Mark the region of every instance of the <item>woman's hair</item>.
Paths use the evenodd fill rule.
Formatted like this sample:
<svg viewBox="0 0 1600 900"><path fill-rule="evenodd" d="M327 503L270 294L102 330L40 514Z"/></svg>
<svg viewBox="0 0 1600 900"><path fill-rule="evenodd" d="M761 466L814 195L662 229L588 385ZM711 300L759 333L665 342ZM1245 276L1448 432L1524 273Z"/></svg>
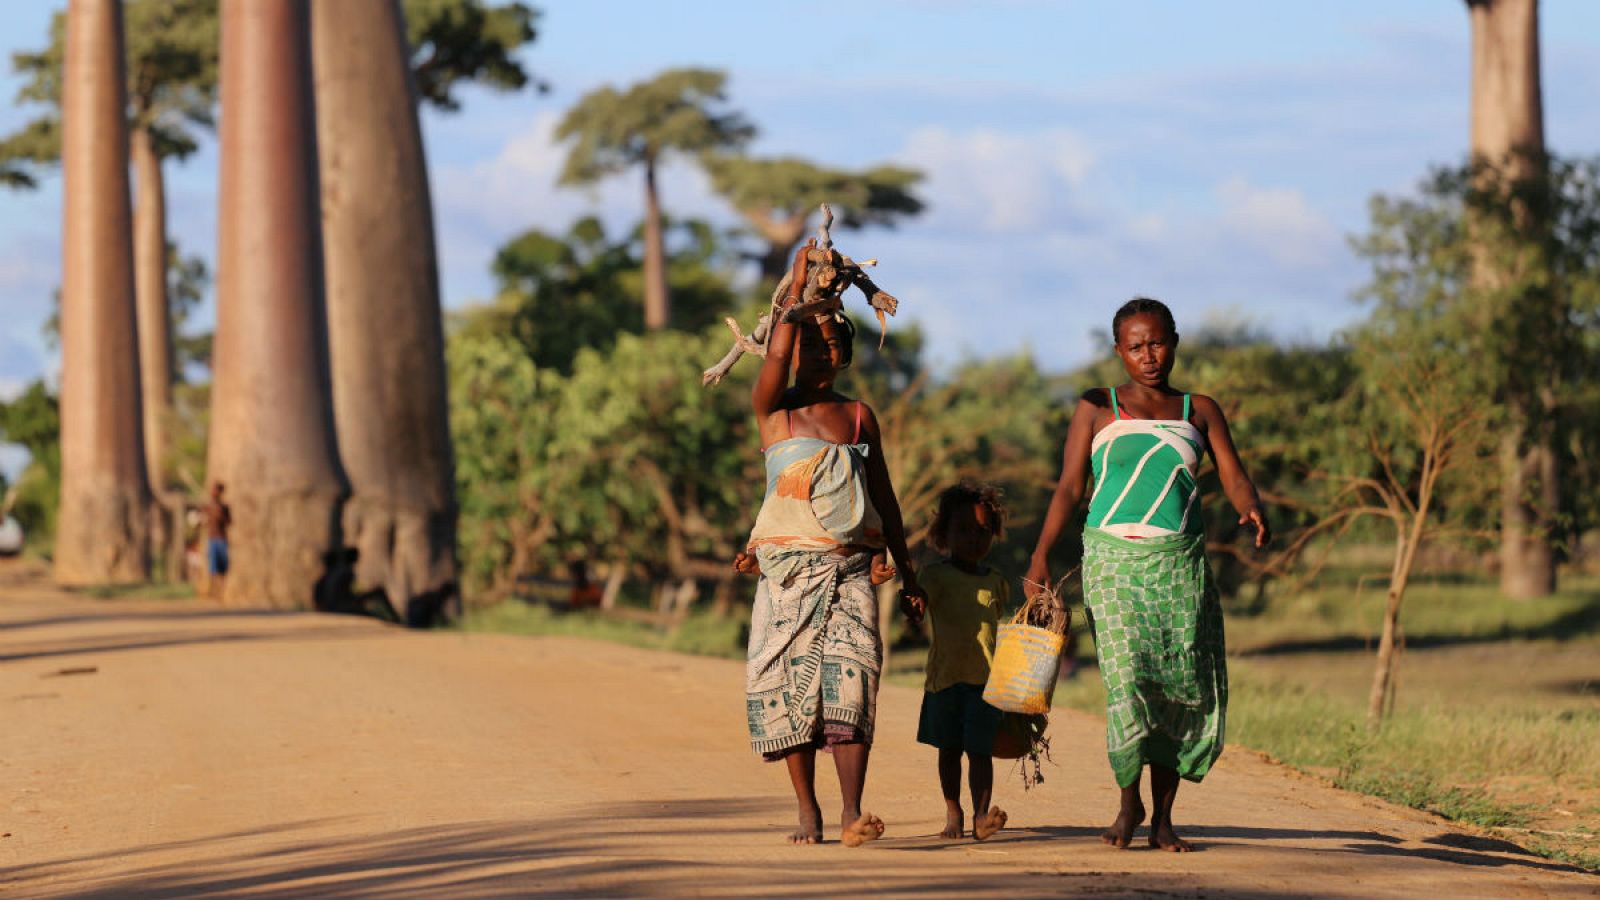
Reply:
<svg viewBox="0 0 1600 900"><path fill-rule="evenodd" d="M1170 335L1177 336L1177 330L1173 316L1169 308L1159 300L1145 297L1135 297L1122 305L1115 314L1113 320L1113 337L1115 342L1120 342L1120 326L1127 319L1140 314L1148 314L1156 316L1166 328Z"/></svg>
<svg viewBox="0 0 1600 900"><path fill-rule="evenodd" d="M853 348L856 331L852 321L848 316L840 316L834 321L840 338L840 361L839 370L848 369L853 361Z"/></svg>
<svg viewBox="0 0 1600 900"><path fill-rule="evenodd" d="M965 480L944 490L940 495L935 516L931 526L930 541L934 547L942 552L946 550L945 535L951 518L960 510L981 506L986 509L993 535L997 538L1003 538L1007 510L1002 501L1003 494L1000 489L992 485Z"/></svg>

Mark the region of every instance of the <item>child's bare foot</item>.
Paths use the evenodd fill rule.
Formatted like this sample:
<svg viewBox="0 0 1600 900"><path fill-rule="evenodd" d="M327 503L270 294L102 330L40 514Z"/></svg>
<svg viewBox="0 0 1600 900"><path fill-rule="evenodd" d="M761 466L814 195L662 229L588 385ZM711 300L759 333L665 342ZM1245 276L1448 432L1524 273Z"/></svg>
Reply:
<svg viewBox="0 0 1600 900"><path fill-rule="evenodd" d="M809 814L803 810L800 815L797 829L788 838L788 842L797 845L805 845L820 844L822 840L822 817L820 811L815 811Z"/></svg>
<svg viewBox="0 0 1600 900"><path fill-rule="evenodd" d="M1146 812L1142 802L1135 801L1132 805L1124 804L1117 818L1109 828L1100 835L1104 842L1119 849L1125 849L1130 845L1135 830L1144 820Z"/></svg>
<svg viewBox="0 0 1600 900"><path fill-rule="evenodd" d="M1173 852L1189 852L1195 849L1192 845L1179 837L1172 828L1170 821L1164 821L1158 825L1153 824L1151 830L1149 841L1151 847Z"/></svg>
<svg viewBox="0 0 1600 900"><path fill-rule="evenodd" d="M964 812L959 809L947 810L947 820L944 828L940 833L940 838L953 839L961 838L964 832Z"/></svg>
<svg viewBox="0 0 1600 900"><path fill-rule="evenodd" d="M981 841L985 840L1003 828L1008 819L1007 814L997 806L992 806L987 814L980 815L975 818L973 836L975 840Z"/></svg>
<svg viewBox="0 0 1600 900"><path fill-rule="evenodd" d="M862 813L860 817L853 821L844 825L841 834L841 843L848 847L856 847L879 838L884 834L886 827L882 820L870 813Z"/></svg>

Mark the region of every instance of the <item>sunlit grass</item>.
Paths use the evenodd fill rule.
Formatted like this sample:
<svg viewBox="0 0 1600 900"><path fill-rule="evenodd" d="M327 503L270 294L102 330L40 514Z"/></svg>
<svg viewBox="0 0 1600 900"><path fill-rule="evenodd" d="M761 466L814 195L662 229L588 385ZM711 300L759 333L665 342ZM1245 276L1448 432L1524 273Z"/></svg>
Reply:
<svg viewBox="0 0 1600 900"><path fill-rule="evenodd" d="M484 609L470 611L456 627L466 631L545 636L562 636L604 640L639 647L725 658L743 658L743 625L736 619L701 613L690 614L676 628L664 629L655 623L611 617L597 611L560 612L550 607L511 600Z"/></svg>

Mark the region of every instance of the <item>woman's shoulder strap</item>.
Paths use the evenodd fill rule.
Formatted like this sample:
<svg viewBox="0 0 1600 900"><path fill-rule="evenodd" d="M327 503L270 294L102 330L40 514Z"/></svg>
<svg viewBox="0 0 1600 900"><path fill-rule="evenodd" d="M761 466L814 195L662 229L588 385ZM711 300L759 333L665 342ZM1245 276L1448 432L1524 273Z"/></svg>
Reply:
<svg viewBox="0 0 1600 900"><path fill-rule="evenodd" d="M854 433L851 443L859 443L860 441L864 405L864 401L857 400L856 403Z"/></svg>
<svg viewBox="0 0 1600 900"><path fill-rule="evenodd" d="M1121 418L1117 399L1116 388L1113 386L1107 388L1108 393L1111 401L1111 407L1114 420Z"/></svg>
<svg viewBox="0 0 1600 900"><path fill-rule="evenodd" d="M1183 395L1183 409L1182 418L1185 422L1190 418L1191 408L1191 396L1188 392Z"/></svg>

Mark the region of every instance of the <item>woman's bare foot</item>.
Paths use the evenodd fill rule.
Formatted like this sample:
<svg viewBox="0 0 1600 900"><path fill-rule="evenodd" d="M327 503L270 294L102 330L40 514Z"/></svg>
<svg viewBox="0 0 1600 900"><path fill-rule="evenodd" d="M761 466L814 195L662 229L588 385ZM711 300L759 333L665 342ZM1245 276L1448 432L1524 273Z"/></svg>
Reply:
<svg viewBox="0 0 1600 900"><path fill-rule="evenodd" d="M796 830L788 836L788 842L797 845L807 845L820 844L822 840L822 817L819 810L808 814L805 810L800 813L799 822Z"/></svg>
<svg viewBox="0 0 1600 900"><path fill-rule="evenodd" d="M856 847L879 838L884 834L886 827L882 820L869 813L862 813L860 817L851 822L844 825L841 834L841 843L848 847Z"/></svg>
<svg viewBox="0 0 1600 900"><path fill-rule="evenodd" d="M946 839L956 839L962 837L964 832L964 812L958 808L953 810L947 810L947 821L939 836Z"/></svg>
<svg viewBox="0 0 1600 900"><path fill-rule="evenodd" d="M985 840L1003 828L1008 819L1007 814L997 806L992 806L987 814L977 816L974 821L974 827L973 836L975 840L981 841Z"/></svg>
<svg viewBox="0 0 1600 900"><path fill-rule="evenodd" d="M1191 852L1194 846L1180 838L1172 828L1170 821L1164 821L1158 825L1152 824L1149 842L1151 847L1173 852Z"/></svg>
<svg viewBox="0 0 1600 900"><path fill-rule="evenodd" d="M1119 849L1125 849L1130 845L1135 830L1144 820L1146 813L1143 803L1136 800L1133 804L1124 804L1117 818L1109 828L1100 835L1104 842Z"/></svg>

